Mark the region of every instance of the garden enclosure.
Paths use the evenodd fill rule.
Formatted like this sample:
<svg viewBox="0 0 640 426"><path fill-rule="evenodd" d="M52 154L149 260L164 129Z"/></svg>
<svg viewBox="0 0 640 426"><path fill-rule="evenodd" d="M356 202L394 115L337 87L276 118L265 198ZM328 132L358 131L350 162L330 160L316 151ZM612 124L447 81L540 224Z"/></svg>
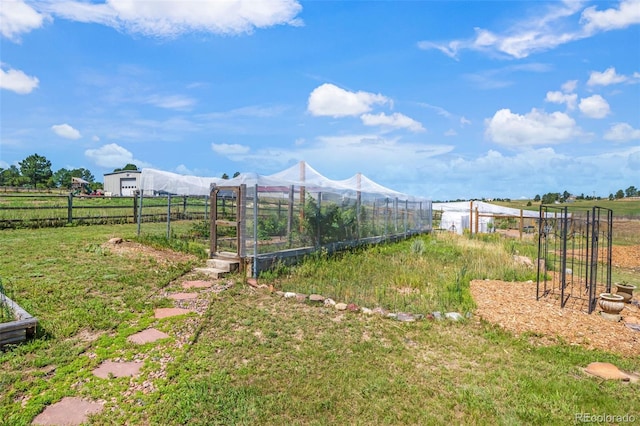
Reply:
<svg viewBox="0 0 640 426"><path fill-rule="evenodd" d="M209 197L211 218L200 226L191 228L192 234L209 238L210 257L222 256L243 259L242 265L249 267L252 275L278 261L287 262L320 249L331 251L362 244L381 242L432 231L432 209L430 200L405 194L386 188L359 174L345 180L336 181L325 177L304 162L278 173L266 176L246 172L230 180L187 176L150 169L143 169L141 177L141 207L137 212L144 213L148 195L170 194L174 196ZM147 224L141 223L141 232L148 233Z"/></svg>

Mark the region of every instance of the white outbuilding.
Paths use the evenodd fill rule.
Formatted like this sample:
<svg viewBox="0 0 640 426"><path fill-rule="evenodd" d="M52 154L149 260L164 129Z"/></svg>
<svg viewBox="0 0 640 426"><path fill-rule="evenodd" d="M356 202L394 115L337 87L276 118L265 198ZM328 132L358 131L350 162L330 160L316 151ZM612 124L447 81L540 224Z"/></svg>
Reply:
<svg viewBox="0 0 640 426"><path fill-rule="evenodd" d="M104 174L104 180L103 184L105 195L120 196L134 196L136 192L140 187L140 177L142 172L139 170L125 170Z"/></svg>

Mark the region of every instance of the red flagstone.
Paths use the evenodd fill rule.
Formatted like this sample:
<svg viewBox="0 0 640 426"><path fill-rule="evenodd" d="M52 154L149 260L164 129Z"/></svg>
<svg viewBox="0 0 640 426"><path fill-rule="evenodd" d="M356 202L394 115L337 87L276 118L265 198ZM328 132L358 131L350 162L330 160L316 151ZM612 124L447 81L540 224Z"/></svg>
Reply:
<svg viewBox="0 0 640 426"><path fill-rule="evenodd" d="M158 319L182 315L192 312L194 312L188 309L178 308L159 308L154 310L155 315L154 317Z"/></svg>
<svg viewBox="0 0 640 426"><path fill-rule="evenodd" d="M104 407L102 403L94 402L75 397L65 397L60 401L49 406L32 421L32 425L40 425L73 426L80 425L87 422L89 415L96 414L102 411Z"/></svg>
<svg viewBox="0 0 640 426"><path fill-rule="evenodd" d="M101 378L117 377L130 377L138 374L142 364L141 362L121 362L105 361L97 368L92 371L94 375Z"/></svg>
<svg viewBox="0 0 640 426"><path fill-rule="evenodd" d="M170 298L174 300L185 300L194 299L198 297L198 293L176 293L168 296Z"/></svg>
<svg viewBox="0 0 640 426"><path fill-rule="evenodd" d="M153 342L157 340L167 338L171 336L158 330L153 328L151 328L129 336L127 340L133 343L142 344Z"/></svg>
<svg viewBox="0 0 640 426"><path fill-rule="evenodd" d="M208 288L212 287L213 284L211 282L207 281L199 280L195 280L197 281L185 281L182 283L182 287L186 289L191 288Z"/></svg>

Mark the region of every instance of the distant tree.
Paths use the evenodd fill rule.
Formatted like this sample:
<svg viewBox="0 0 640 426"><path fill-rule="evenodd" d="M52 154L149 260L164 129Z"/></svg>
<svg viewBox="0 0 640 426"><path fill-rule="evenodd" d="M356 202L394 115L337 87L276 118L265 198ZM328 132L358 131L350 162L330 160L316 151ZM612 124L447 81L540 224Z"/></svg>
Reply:
<svg viewBox="0 0 640 426"><path fill-rule="evenodd" d="M134 164L128 163L122 168L118 168L114 169L114 172L127 171L135 171L139 170L137 166Z"/></svg>
<svg viewBox="0 0 640 426"><path fill-rule="evenodd" d="M526 205L527 206L532 206L532 205L531 201L528 201Z"/></svg>
<svg viewBox="0 0 640 426"><path fill-rule="evenodd" d="M542 196L542 204L552 204L560 200L560 194L558 193L547 193Z"/></svg>
<svg viewBox="0 0 640 426"><path fill-rule="evenodd" d="M235 178L239 176L240 174L241 173L237 171L233 174L233 178Z"/></svg>
<svg viewBox="0 0 640 426"><path fill-rule="evenodd" d="M229 179L229 177L226 173L222 173L224 174L221 176L222 179L227 180Z"/></svg>
<svg viewBox="0 0 640 426"><path fill-rule="evenodd" d="M92 173L88 169L82 168L78 168L70 171L72 177L77 177L87 181L88 182L94 182L95 178ZM131 169L126 169L129 170Z"/></svg>
<svg viewBox="0 0 640 426"><path fill-rule="evenodd" d="M534 202L540 202L541 198L540 195L536 194L538 195L535 195L534 200Z"/></svg>
<svg viewBox="0 0 640 426"><path fill-rule="evenodd" d="M20 167L21 175L29 179L28 183L30 183L33 187L44 186L48 180L52 177L51 162L44 157L37 154L34 154L29 156L22 161L18 163Z"/></svg>
<svg viewBox="0 0 640 426"><path fill-rule="evenodd" d="M610 201L614 200L614 198L615 198L613 193L610 193L608 198L609 198Z"/></svg>
<svg viewBox="0 0 640 426"><path fill-rule="evenodd" d="M631 186L625 190L625 193L626 197L635 197L639 195L639 193L637 189L633 185Z"/></svg>
<svg viewBox="0 0 640 426"><path fill-rule="evenodd" d="M8 169L2 169L0 172L0 185L3 186L16 186L16 187L25 185L28 181L28 179L21 176L20 171L15 165L11 165Z"/></svg>
<svg viewBox="0 0 640 426"><path fill-rule="evenodd" d="M52 179L55 186L59 188L64 188L68 189L71 188L71 179L72 175L70 171L65 168L62 168L53 173Z"/></svg>
<svg viewBox="0 0 640 426"><path fill-rule="evenodd" d="M622 189L618 190L615 194L615 198L617 199L621 199L624 198L624 193Z"/></svg>
<svg viewBox="0 0 640 426"><path fill-rule="evenodd" d="M561 201L564 202L570 198L571 196L571 194L567 191L565 190L562 195Z"/></svg>

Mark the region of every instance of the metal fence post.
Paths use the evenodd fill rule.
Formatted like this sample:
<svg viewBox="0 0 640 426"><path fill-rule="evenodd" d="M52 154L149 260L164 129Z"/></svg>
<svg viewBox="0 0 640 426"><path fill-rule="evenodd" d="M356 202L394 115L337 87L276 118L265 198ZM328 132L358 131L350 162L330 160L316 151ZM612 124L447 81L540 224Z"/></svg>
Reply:
<svg viewBox="0 0 640 426"><path fill-rule="evenodd" d="M167 239L170 239L171 218L171 194L168 194L167 213Z"/></svg>

